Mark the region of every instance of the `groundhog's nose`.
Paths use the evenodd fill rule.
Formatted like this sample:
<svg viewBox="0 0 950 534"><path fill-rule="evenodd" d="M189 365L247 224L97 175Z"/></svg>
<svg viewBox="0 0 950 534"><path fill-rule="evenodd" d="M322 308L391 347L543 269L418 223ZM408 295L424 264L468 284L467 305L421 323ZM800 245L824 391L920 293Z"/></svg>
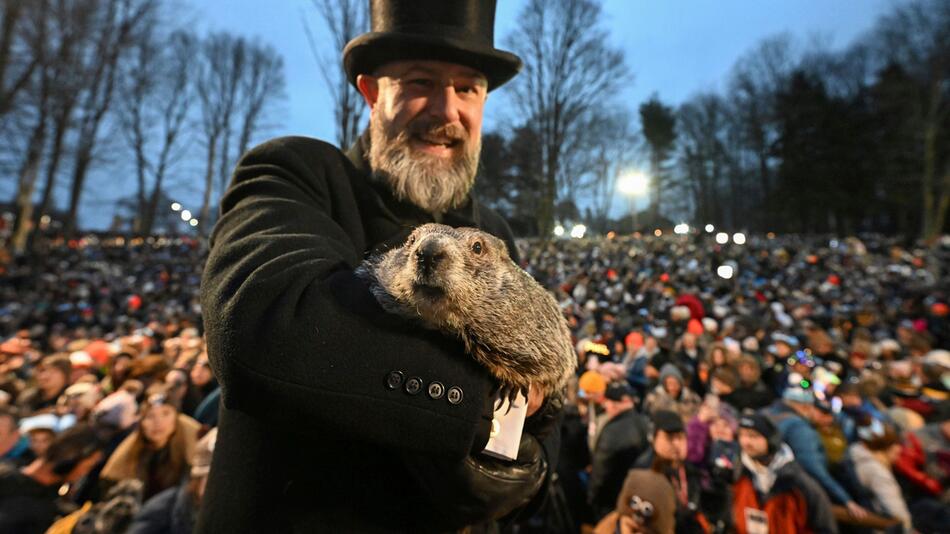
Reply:
<svg viewBox="0 0 950 534"><path fill-rule="evenodd" d="M445 257L443 249L436 243L431 241L424 244L417 249L416 254L417 265L424 275L429 275Z"/></svg>

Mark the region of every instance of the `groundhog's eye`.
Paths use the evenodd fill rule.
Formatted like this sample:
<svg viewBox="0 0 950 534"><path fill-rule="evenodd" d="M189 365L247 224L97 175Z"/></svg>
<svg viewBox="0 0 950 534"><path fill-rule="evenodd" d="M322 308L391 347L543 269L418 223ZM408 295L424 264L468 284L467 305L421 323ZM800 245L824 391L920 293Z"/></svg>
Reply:
<svg viewBox="0 0 950 534"><path fill-rule="evenodd" d="M479 241L475 241L477 242L474 242L471 248L474 254L481 254L482 252L483 247L481 242Z"/></svg>

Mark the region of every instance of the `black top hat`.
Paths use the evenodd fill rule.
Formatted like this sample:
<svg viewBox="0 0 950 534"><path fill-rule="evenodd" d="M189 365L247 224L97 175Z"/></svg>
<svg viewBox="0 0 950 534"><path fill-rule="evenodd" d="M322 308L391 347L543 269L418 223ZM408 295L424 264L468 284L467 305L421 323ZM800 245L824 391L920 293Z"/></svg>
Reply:
<svg viewBox="0 0 950 534"><path fill-rule="evenodd" d="M355 85L358 74L370 74L378 67L390 61L412 59L438 60L466 65L477 70L487 77L489 90L499 87L517 74L523 65L520 58L512 53L494 48L494 28L495 0L370 0L371 32L356 37L347 44L343 52L343 62L349 81Z"/></svg>

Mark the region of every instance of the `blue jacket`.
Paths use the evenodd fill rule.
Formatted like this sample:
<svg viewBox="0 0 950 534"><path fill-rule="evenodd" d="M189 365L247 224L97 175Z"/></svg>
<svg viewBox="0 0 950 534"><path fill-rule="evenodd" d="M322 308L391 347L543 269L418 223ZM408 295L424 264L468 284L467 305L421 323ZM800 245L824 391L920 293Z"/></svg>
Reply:
<svg viewBox="0 0 950 534"><path fill-rule="evenodd" d="M834 501L843 504L853 500L846 490L832 476L828 470L826 455L817 432L810 424L782 401L778 401L763 411L775 422L783 440L792 450L796 460L808 474L814 478L825 490Z"/></svg>

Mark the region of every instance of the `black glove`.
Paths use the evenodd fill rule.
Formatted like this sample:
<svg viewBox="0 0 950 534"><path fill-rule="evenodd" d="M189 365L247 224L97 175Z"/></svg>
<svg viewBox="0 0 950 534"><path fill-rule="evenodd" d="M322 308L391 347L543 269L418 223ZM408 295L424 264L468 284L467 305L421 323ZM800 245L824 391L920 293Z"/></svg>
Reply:
<svg viewBox="0 0 950 534"><path fill-rule="evenodd" d="M521 438L518 457L513 461L504 460L477 453L460 460L452 460L419 455L405 455L404 459L408 470L417 481L436 510L444 519L444 525L438 525L446 529L457 529L469 525L503 517L514 510L529 503L543 485L547 470L547 460L538 439L525 431Z"/></svg>

